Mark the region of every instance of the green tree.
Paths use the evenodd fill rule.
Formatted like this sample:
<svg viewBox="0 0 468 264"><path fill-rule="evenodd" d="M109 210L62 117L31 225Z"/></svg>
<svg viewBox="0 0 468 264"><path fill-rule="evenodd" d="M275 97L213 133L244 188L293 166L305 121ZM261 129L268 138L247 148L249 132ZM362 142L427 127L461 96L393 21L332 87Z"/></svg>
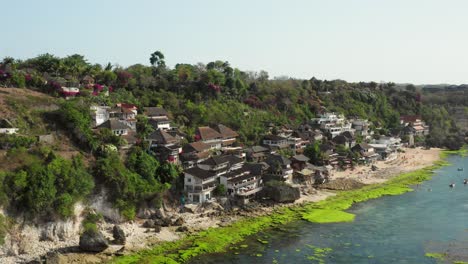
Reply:
<svg viewBox="0 0 468 264"><path fill-rule="evenodd" d="M150 57L150 62L153 67L165 67L165 62L163 53L159 51L156 51L152 53Z"/></svg>
<svg viewBox="0 0 468 264"><path fill-rule="evenodd" d="M318 141L315 141L314 143L307 145L304 151L304 155L308 157L309 158L311 163L318 165L321 165L324 157L322 151L321 153L320 144L322 144Z"/></svg>
<svg viewBox="0 0 468 264"><path fill-rule="evenodd" d="M225 196L227 191L226 192L226 188L223 184L219 184L214 190L214 195L217 196Z"/></svg>

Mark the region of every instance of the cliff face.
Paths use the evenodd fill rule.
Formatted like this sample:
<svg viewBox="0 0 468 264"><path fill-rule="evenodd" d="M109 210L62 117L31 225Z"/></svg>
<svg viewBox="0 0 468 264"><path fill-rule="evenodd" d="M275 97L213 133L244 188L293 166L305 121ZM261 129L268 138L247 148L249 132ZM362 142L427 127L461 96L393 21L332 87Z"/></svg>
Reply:
<svg viewBox="0 0 468 264"><path fill-rule="evenodd" d="M75 216L73 219L48 222L37 224L32 223L23 217L18 217L14 218L14 223L9 229L5 238L5 242L0 248L0 257L3 263L16 263L20 261L27 261L35 259L40 255L44 255L51 250L59 248L73 247L77 245L81 228L82 217L81 217L84 207L81 203L75 204Z"/></svg>
<svg viewBox="0 0 468 264"><path fill-rule="evenodd" d="M262 191L262 195L265 197L269 198L276 202L282 203L286 203L293 202L298 199L300 198L300 192L299 188L286 185L266 185Z"/></svg>

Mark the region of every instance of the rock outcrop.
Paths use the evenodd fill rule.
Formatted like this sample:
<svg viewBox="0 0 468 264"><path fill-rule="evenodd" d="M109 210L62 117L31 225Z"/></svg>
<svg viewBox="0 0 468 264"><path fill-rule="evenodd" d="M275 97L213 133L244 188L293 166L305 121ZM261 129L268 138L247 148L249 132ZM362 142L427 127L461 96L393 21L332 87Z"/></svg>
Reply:
<svg viewBox="0 0 468 264"><path fill-rule="evenodd" d="M181 217L180 217L176 219L173 224L175 226L182 226L185 222L183 218Z"/></svg>
<svg viewBox="0 0 468 264"><path fill-rule="evenodd" d="M117 244L121 245L125 245L126 239L126 238L125 234L123 230L120 226L116 225L114 225L112 232L113 233L114 243Z"/></svg>
<svg viewBox="0 0 468 264"><path fill-rule="evenodd" d="M108 248L109 246L108 242L107 241L104 237L102 233L98 231L85 231L80 237L79 243L79 247L82 251L91 252L101 252Z"/></svg>
<svg viewBox="0 0 468 264"><path fill-rule="evenodd" d="M174 231L179 232L185 232L189 231L189 230L187 226L181 226L179 227Z"/></svg>
<svg viewBox="0 0 468 264"><path fill-rule="evenodd" d="M339 190L350 190L362 188L365 184L362 183L353 179L339 178L337 179L321 185L318 187L322 189Z"/></svg>
<svg viewBox="0 0 468 264"><path fill-rule="evenodd" d="M276 202L283 203L288 203L293 202L298 199L300 198L300 189L286 184L272 184L270 185L268 184L263 188L262 193L263 197L265 197L271 199Z"/></svg>

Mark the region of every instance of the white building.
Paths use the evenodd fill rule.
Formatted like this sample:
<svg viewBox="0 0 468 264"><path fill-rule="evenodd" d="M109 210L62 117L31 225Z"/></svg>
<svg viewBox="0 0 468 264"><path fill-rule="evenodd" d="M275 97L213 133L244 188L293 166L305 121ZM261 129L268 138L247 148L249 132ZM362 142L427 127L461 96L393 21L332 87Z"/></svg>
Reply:
<svg viewBox="0 0 468 264"><path fill-rule="evenodd" d="M0 119L0 134L15 134L17 133L19 129L14 127L13 126L7 119Z"/></svg>
<svg viewBox="0 0 468 264"><path fill-rule="evenodd" d="M215 172L204 170L200 168L195 166L195 167L185 170L184 175L184 188L187 193L188 197L188 201L195 203L202 203L208 201L212 198L212 191L217 187L218 183L219 175Z"/></svg>
<svg viewBox="0 0 468 264"><path fill-rule="evenodd" d="M226 156L219 156L211 157L203 161L191 168L185 170L184 175L184 188L187 193L188 201L194 203L202 203L211 199L213 195L213 190L221 183L220 177L237 170L241 169L244 163L244 160L232 155L228 155Z"/></svg>
<svg viewBox="0 0 468 264"><path fill-rule="evenodd" d="M91 106L90 108L92 113L91 114L92 118L94 122L94 127L98 126L110 119L109 111L110 107L106 106Z"/></svg>
<svg viewBox="0 0 468 264"><path fill-rule="evenodd" d="M345 121L345 119L343 115L334 113L332 112L328 112L323 114L318 118L313 118L312 121L311 119L312 123L322 125L322 124L333 123L341 123Z"/></svg>
<svg viewBox="0 0 468 264"><path fill-rule="evenodd" d="M155 129L167 130L171 129L170 119L169 119L167 111L164 108L160 107L146 107L145 110L145 114L150 120L150 122Z"/></svg>

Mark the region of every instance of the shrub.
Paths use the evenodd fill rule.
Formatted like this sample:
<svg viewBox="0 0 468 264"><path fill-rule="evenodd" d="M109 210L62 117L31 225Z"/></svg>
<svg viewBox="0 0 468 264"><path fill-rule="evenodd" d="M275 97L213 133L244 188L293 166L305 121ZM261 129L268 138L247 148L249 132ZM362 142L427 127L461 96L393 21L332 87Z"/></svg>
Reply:
<svg viewBox="0 0 468 264"><path fill-rule="evenodd" d="M32 146L37 140L33 137L28 136L12 135L11 135L4 134L0 135L0 148L3 149L19 148L21 147L28 148Z"/></svg>
<svg viewBox="0 0 468 264"><path fill-rule="evenodd" d="M221 184L219 184L214 190L214 195L217 196L224 196L226 193L226 189L225 185Z"/></svg>

